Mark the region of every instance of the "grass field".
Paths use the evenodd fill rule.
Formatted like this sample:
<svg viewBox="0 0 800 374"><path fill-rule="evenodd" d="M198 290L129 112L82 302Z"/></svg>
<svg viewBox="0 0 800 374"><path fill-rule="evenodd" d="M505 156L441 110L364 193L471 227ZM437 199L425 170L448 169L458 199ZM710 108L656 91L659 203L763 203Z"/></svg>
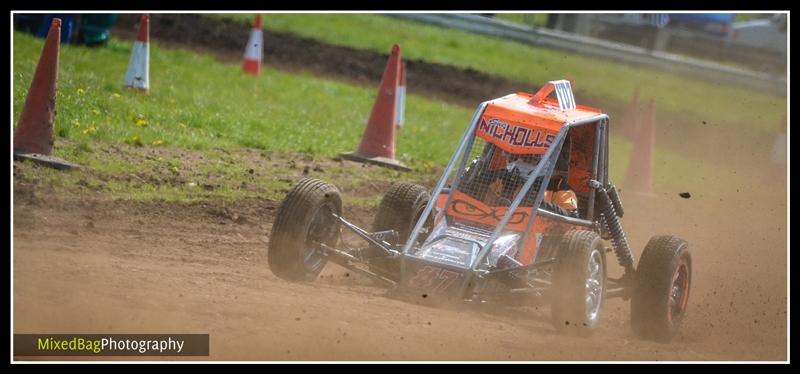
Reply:
<svg viewBox="0 0 800 374"><path fill-rule="evenodd" d="M544 82L555 79L572 78L577 91L627 104L636 86L640 87L642 99L654 98L661 109L678 113L682 116L736 126L746 126L773 133L777 123L783 120L787 102L785 97L707 82L649 68L633 66L466 32L373 14L266 14L264 20L264 28L273 30L290 32L334 44L388 53L391 44L400 43L404 57L474 69L503 77L532 83L530 90L536 89ZM239 20L244 23L252 23L253 14L228 13L220 16Z"/></svg>
<svg viewBox="0 0 800 374"><path fill-rule="evenodd" d="M306 165L324 164L325 173L316 175L346 186L403 179L430 182L449 158L472 114L472 110L412 96L408 97L406 126L399 134L397 144L399 158L416 168L415 172L406 174L374 167L366 169L341 166L329 160L340 152L356 149L373 101L375 89L357 87L304 75L292 75L267 68L258 79L242 74L238 64L223 64L209 57L182 50L161 49L156 42L151 45L151 93L147 95L120 89L130 54L131 43L113 40L107 48L63 46L60 54L56 130L59 143L55 155L86 166L89 171L67 174L20 164L15 172L57 186L70 186L78 191L121 198L144 199L192 200L219 197L229 199L252 197L280 198ZM676 190L714 172L712 167L663 150L656 151L656 189ZM31 36L14 33L13 93L14 121L18 119L43 42ZM630 144L620 139L613 139L611 156L611 178L621 180L630 152ZM378 202L374 195L356 198L367 206ZM736 176L726 176L727 180L735 181Z"/></svg>
<svg viewBox="0 0 800 374"><path fill-rule="evenodd" d="M537 27L544 27L547 22L547 14L543 13L495 13L495 18L511 22Z"/></svg>
<svg viewBox="0 0 800 374"><path fill-rule="evenodd" d="M130 54L130 43L112 41L108 48L94 49L66 46L61 51L57 130L59 136L80 141L100 140L138 145L171 146L192 149L239 146L275 150L298 150L308 154L329 156L356 149L374 99L374 90L311 77L267 69L257 79L241 74L238 65L220 64L212 57L179 50L161 50L155 42L151 48L151 79L154 88L148 96L120 89ZM451 151L438 146L442 141L452 143L461 135L451 130L465 127L473 113L463 108L410 96L408 102L407 122L414 125L400 133L397 146L399 159L417 166L426 163L444 163ZM14 55L14 109L17 114L21 108L42 46L41 40L22 34L15 34Z"/></svg>

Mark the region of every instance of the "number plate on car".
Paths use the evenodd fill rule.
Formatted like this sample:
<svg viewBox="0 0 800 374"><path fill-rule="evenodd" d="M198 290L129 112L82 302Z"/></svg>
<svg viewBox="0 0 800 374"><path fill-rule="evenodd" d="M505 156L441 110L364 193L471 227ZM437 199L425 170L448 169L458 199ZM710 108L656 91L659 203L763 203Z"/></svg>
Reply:
<svg viewBox="0 0 800 374"><path fill-rule="evenodd" d="M409 259L406 263L406 270L403 279L403 283L406 288L424 292L431 295L443 296L447 298L454 298L463 297L465 283L467 278L464 272L439 266L425 261L413 260Z"/></svg>

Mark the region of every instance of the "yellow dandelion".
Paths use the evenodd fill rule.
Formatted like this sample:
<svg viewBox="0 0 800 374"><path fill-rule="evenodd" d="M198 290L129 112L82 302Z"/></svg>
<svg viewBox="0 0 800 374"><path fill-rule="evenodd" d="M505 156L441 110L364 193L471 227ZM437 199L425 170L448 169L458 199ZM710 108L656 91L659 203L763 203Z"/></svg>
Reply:
<svg viewBox="0 0 800 374"><path fill-rule="evenodd" d="M147 122L143 119L142 118L138 118L135 123L136 126L139 127L145 127L147 126Z"/></svg>
<svg viewBox="0 0 800 374"><path fill-rule="evenodd" d="M86 91L82 88L78 88L77 91L78 94L84 94L85 92Z"/></svg>
<svg viewBox="0 0 800 374"><path fill-rule="evenodd" d="M113 93L111 96L113 97L111 98L117 98L121 97L121 95L117 93Z"/></svg>
<svg viewBox="0 0 800 374"><path fill-rule="evenodd" d="M142 144L140 137L138 135L134 135L129 139L129 143L130 143L137 146L141 146Z"/></svg>
<svg viewBox="0 0 800 374"><path fill-rule="evenodd" d="M162 145L163 143L163 141L161 140L156 140L152 142L152 145Z"/></svg>

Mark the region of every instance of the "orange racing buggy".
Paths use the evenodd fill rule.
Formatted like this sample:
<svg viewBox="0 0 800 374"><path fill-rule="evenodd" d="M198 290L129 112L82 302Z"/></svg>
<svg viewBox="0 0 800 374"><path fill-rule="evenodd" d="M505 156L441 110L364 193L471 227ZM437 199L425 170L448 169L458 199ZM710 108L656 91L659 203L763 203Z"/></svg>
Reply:
<svg viewBox="0 0 800 374"><path fill-rule="evenodd" d="M597 327L605 299L615 297L631 300L631 327L640 337L665 341L673 337L685 315L691 283L691 258L686 241L670 235L653 236L644 249L637 268L620 221L624 211L616 187L608 181L609 118L598 109L576 105L569 81L552 81L535 94L521 92L481 103L432 193L418 185L397 183L384 195L370 231L359 227L342 217L342 203L336 186L308 177L293 187L279 208L268 247L268 264L275 276L294 281L313 281L329 260L393 288L434 299L523 304L549 302L553 321L557 329L585 334ZM607 277L606 244L607 240L625 274L619 279ZM342 229L350 230L366 243L353 248L342 240Z"/></svg>

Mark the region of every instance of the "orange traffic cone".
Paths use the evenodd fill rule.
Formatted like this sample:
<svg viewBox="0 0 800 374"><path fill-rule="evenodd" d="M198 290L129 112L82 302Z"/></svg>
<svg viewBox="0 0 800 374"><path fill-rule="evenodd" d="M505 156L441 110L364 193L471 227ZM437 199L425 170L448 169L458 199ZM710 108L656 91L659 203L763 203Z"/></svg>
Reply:
<svg viewBox="0 0 800 374"><path fill-rule="evenodd" d="M619 129L620 127L620 134L629 139L633 139L636 133L640 118L641 107L639 102L640 92L638 85L634 90L632 99L630 103L627 107L621 119Z"/></svg>
<svg viewBox="0 0 800 374"><path fill-rule="evenodd" d="M123 86L126 88L130 88L143 91L146 93L149 91L149 14L142 14L138 33L136 41L134 41L131 57Z"/></svg>
<svg viewBox="0 0 800 374"><path fill-rule="evenodd" d="M257 76L260 75L262 62L263 46L263 36L261 15L257 13L253 28L251 32L245 52L242 68L245 73Z"/></svg>
<svg viewBox="0 0 800 374"><path fill-rule="evenodd" d="M653 154L655 145L655 117L656 115L655 102L651 99L648 104L646 120L639 127L634 141L630 163L626 172L624 183L626 190L646 194L652 194L653 190L652 185Z"/></svg>
<svg viewBox="0 0 800 374"><path fill-rule="evenodd" d="M402 170L411 170L406 166L395 159L395 135L398 107L397 97L401 79L401 58L399 45L394 44L383 75L381 85L360 144L357 151L339 154L342 158L359 162L366 162Z"/></svg>
<svg viewBox="0 0 800 374"><path fill-rule="evenodd" d="M61 19L53 18L47 37L23 109L16 127L14 138L14 158L18 160L32 160L59 169L68 169L80 166L52 156L54 144L54 125L56 113L56 98Z"/></svg>

